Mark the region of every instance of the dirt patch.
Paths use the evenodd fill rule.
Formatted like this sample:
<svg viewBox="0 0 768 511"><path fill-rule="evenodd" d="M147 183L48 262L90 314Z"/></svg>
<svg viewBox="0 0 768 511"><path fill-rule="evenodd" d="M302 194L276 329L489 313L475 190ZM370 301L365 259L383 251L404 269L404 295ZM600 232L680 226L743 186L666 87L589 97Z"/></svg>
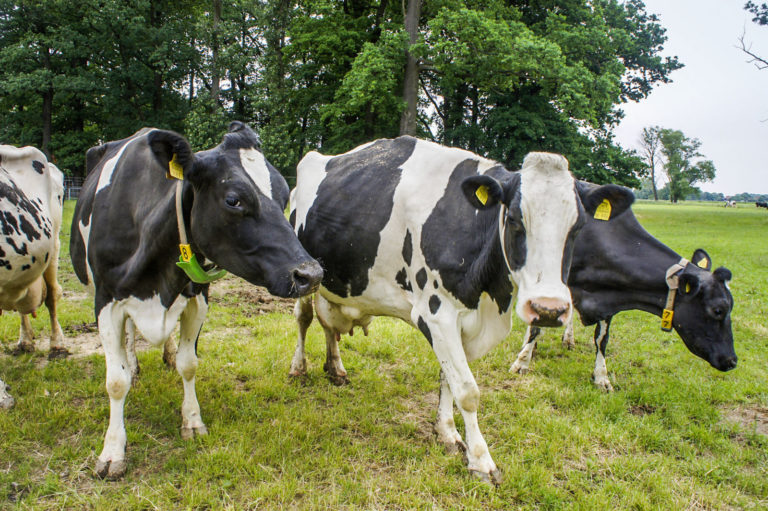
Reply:
<svg viewBox="0 0 768 511"><path fill-rule="evenodd" d="M246 316L265 314L275 312L291 313L296 299L276 297L270 294L265 288L252 285L241 279L231 277L223 279L212 284L210 294L211 301L220 303L224 305L239 305Z"/></svg>
<svg viewBox="0 0 768 511"><path fill-rule="evenodd" d="M654 413L656 409L654 406L648 405L633 405L629 407L629 412L634 415L638 416L642 416Z"/></svg>
<svg viewBox="0 0 768 511"><path fill-rule="evenodd" d="M723 415L724 421L739 425L744 432L755 433L768 436L768 408L757 405L747 405L724 410Z"/></svg>

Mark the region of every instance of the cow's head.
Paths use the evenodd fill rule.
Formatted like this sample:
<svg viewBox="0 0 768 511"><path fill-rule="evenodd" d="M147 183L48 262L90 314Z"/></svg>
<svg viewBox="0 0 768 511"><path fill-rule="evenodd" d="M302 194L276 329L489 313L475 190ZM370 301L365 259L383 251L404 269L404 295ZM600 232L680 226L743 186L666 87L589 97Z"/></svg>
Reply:
<svg viewBox="0 0 768 511"><path fill-rule="evenodd" d="M600 214L608 221L625 211L634 200L633 194L625 188L614 185L594 186L575 181L568 169L568 162L563 156L549 153L531 153L526 156L520 172L511 173L501 181L487 175L470 176L461 184L468 201L479 209L487 209L500 204L499 229L503 257L512 280L518 289L516 312L526 323L538 326L561 326L568 321L572 312L571 298L567 283L575 239L585 220L584 215Z"/></svg>
<svg viewBox="0 0 768 511"><path fill-rule="evenodd" d="M288 187L284 179L262 154L258 137L245 123L233 122L220 145L212 149L193 154L187 141L179 135L170 131L155 130L149 134L149 144L156 158L167 168L172 158L183 167L185 184L184 199L185 220L193 248L215 264L255 284L264 286L273 294L285 297L296 297L310 293L318 288L322 275L322 268L303 249L283 213L288 197Z"/></svg>
<svg viewBox="0 0 768 511"><path fill-rule="evenodd" d="M673 326L685 344L692 353L705 360L720 371L727 371L736 367L738 361L734 348L730 314L733 307L733 299L727 284L731 280L732 274L728 269L721 267L711 272L711 259L703 249L697 249L691 260L679 276L677 294L674 305Z"/></svg>

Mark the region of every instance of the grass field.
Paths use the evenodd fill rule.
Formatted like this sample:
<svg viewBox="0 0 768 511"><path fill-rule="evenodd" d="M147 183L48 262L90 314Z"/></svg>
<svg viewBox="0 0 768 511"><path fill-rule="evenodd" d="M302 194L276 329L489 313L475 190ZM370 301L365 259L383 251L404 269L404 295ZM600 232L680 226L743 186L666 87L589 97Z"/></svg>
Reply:
<svg viewBox="0 0 768 511"><path fill-rule="evenodd" d="M324 341L316 321L310 329L308 345L309 376L301 382L287 378L297 330L285 303L265 304L256 299L252 288L231 277L213 286L211 313L200 338L197 392L209 436L184 443L180 437L181 378L164 366L158 348L139 353L142 372L126 403L128 473L123 481L109 482L96 478L91 470L102 446L109 406L104 384L104 357L100 352L47 362L47 313L35 320L39 352L15 357L0 353L0 377L9 384L17 406L0 414L0 509L45 509L768 509L768 216L768 212L751 207L728 209L712 204L688 203L675 205L640 202L633 207L643 226L686 258L699 246L733 272L733 323L739 367L722 374L688 352L677 336L660 331L658 318L644 313L622 313L614 319L607 363L616 392L608 395L594 388L589 379L593 364L592 330L576 326L577 346L572 352L561 348L558 330L544 331L529 375L509 374L524 329L518 321L508 340L472 367L482 391L479 423L505 482L495 489L481 485L466 472L460 456L448 456L430 431L436 408L439 367L427 343L415 329L383 317L373 322L369 338L359 333L343 341L342 352L352 384L336 388L323 375ZM62 234L61 281L66 291L60 318L67 337L83 346L94 342L92 301L74 277L68 255L69 235L66 226ZM0 317L0 340L9 350L18 335L18 316L7 313ZM69 225L73 204L66 204L65 226Z"/></svg>

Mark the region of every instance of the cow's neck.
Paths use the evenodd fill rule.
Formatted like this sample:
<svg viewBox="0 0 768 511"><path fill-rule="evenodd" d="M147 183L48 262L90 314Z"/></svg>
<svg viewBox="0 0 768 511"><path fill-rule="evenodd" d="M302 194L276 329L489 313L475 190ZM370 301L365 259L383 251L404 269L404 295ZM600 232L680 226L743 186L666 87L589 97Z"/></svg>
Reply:
<svg viewBox="0 0 768 511"><path fill-rule="evenodd" d="M489 232L479 257L472 264L467 275L467 285L479 288L480 292L487 292L498 306L500 313L506 312L514 300L515 288L510 279L510 275L501 244L498 217L499 213L497 211L493 216L493 220L484 232Z"/></svg>

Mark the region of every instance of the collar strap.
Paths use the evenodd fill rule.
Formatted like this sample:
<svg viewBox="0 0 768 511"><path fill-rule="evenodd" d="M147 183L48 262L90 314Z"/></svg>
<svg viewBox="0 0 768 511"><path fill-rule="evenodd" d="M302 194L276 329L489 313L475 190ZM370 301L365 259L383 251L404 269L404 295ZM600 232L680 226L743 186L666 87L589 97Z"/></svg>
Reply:
<svg viewBox="0 0 768 511"><path fill-rule="evenodd" d="M183 270L189 279L193 282L200 284L206 284L219 279L226 275L226 270L220 269L215 267L208 271L204 270L198 262L188 242L183 214L182 203L182 194L183 180L178 180L176 185L175 196L176 216L180 242L179 246L180 252L179 261L175 264Z"/></svg>
<svg viewBox="0 0 768 511"><path fill-rule="evenodd" d="M504 203L500 201L500 206L498 222L499 226L498 227L501 247L502 249L502 253L505 264L510 274L512 274L512 270L507 257L505 240L506 224L505 218L508 209Z"/></svg>
<svg viewBox="0 0 768 511"><path fill-rule="evenodd" d="M668 332L672 330L672 322L674 314L674 303L679 283L679 278L678 273L682 271L688 265L689 261L682 257L680 261L670 266L666 271L665 277L668 288L667 300L662 314L661 325L661 330Z"/></svg>

